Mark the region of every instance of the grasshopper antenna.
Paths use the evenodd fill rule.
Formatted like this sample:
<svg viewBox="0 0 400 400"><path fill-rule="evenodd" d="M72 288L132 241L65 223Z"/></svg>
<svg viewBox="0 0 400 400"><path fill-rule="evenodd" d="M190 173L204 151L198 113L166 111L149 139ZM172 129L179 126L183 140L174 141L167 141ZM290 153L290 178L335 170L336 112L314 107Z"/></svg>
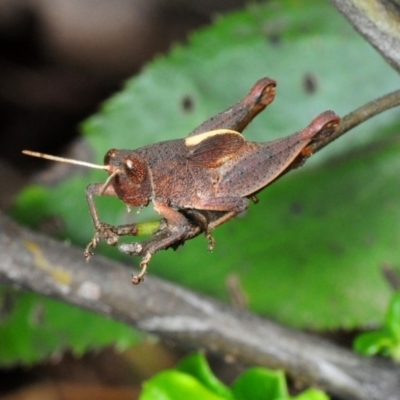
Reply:
<svg viewBox="0 0 400 400"><path fill-rule="evenodd" d="M86 167L96 169L109 170L109 166L105 165L95 164L87 162L61 157L56 156L28 150L23 150L22 152L23 154L31 156L45 159L53 161L72 164Z"/></svg>
<svg viewBox="0 0 400 400"><path fill-rule="evenodd" d="M22 153L26 155L45 159L58 162L65 163L82 166L94 169L100 169L105 170L111 172L109 166L105 165L95 164L83 161L72 159L56 156L28 150L23 150ZM122 172L120 169L117 169L111 173L111 174L107 179L103 185L101 189L99 194L102 195L110 184L113 178Z"/></svg>

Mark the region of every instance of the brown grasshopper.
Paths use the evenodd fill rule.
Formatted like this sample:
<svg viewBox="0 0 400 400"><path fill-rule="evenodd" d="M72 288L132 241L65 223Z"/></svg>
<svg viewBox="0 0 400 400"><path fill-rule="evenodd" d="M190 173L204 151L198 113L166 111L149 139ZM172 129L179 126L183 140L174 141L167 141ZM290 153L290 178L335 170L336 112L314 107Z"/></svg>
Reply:
<svg viewBox="0 0 400 400"><path fill-rule="evenodd" d="M246 210L250 200L257 201L256 194L290 170L303 164L312 153L314 144L335 132L340 119L333 111L326 111L317 116L306 128L287 137L264 143L246 141L241 133L256 115L274 100L276 81L264 77L254 85L246 97L225 111L208 120L193 131L184 139L171 140L153 144L134 150L109 150L105 156L103 165L97 165L26 151L30 155L104 169L110 174L104 183L89 184L86 195L96 234L85 250L84 256L88 260L101 239L105 240L109 245L116 245L121 235L138 235L137 224L113 226L100 221L93 199L94 195L116 196L128 206L145 207L151 202L154 208L163 218L157 232L148 240L118 246L123 253L142 255L141 272L133 277L133 284L139 284L143 278L152 255L161 250L177 246L204 231L209 241L209 251L214 247L211 230Z"/></svg>

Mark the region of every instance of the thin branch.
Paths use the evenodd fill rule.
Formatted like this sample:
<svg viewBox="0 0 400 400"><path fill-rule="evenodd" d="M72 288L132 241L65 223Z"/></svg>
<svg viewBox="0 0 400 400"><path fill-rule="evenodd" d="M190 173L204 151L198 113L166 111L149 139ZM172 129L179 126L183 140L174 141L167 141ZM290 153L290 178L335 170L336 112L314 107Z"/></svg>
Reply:
<svg viewBox="0 0 400 400"><path fill-rule="evenodd" d="M355 127L373 117L383 112L395 107L400 106L400 90L397 90L374 100L366 104L343 117L335 133L327 138L326 141L317 142L314 148L314 153L318 151Z"/></svg>
<svg viewBox="0 0 400 400"><path fill-rule="evenodd" d="M152 276L146 277L146 283L133 288L130 283L130 268L99 256L89 263L83 261L81 250L56 241L19 226L4 216L0 215L0 282L11 285L18 289L25 289L56 298L131 324L144 331L156 333L162 337L171 339L185 347L203 348L211 352L231 356L242 362L284 369L291 375L306 383L319 386L342 398L362 400L396 400L400 391L400 367L387 360L363 358L318 338L289 329L245 311L241 311L189 291L176 285L170 284Z"/></svg>

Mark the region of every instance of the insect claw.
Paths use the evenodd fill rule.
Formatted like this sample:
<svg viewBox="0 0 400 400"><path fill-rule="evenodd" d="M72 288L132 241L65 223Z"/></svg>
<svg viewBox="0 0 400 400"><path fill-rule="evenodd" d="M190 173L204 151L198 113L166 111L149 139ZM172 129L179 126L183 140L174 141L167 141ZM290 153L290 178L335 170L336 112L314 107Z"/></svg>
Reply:
<svg viewBox="0 0 400 400"><path fill-rule="evenodd" d="M205 234L206 238L208 242L207 250L210 252L212 252L214 248L215 244L215 240L211 233L211 231L207 230Z"/></svg>
<svg viewBox="0 0 400 400"><path fill-rule="evenodd" d="M94 254L93 249L96 248L99 242L100 238L98 233L96 233L91 241L89 242L84 251L84 257L86 261L89 261L90 259Z"/></svg>
<svg viewBox="0 0 400 400"><path fill-rule="evenodd" d="M91 251L92 246L90 245L93 243L90 243L86 248L84 252L84 257L87 262L89 262L90 258L95 254Z"/></svg>
<svg viewBox="0 0 400 400"><path fill-rule="evenodd" d="M252 195L248 198L255 204L257 204L259 201L258 197L256 195Z"/></svg>
<svg viewBox="0 0 400 400"><path fill-rule="evenodd" d="M146 274L148 265L151 259L152 254L149 252L147 252L143 258L140 264L140 266L141 270L139 274L135 275L132 276L132 283L133 285L137 285L143 281L144 279L144 275Z"/></svg>
<svg viewBox="0 0 400 400"><path fill-rule="evenodd" d="M133 275L132 278L132 284L136 286L137 285L141 283L144 279L142 272L137 275Z"/></svg>

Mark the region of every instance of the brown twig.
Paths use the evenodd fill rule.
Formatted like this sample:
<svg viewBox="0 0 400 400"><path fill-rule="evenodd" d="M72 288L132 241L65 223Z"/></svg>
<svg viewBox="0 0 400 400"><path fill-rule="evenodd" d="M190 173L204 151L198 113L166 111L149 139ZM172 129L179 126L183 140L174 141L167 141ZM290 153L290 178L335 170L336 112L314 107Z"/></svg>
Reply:
<svg viewBox="0 0 400 400"><path fill-rule="evenodd" d="M355 127L373 117L383 112L400 105L400 90L397 90L374 100L364 105L343 117L337 129L334 134L329 136L326 141L322 141L316 144L314 148L314 152L318 151Z"/></svg>

